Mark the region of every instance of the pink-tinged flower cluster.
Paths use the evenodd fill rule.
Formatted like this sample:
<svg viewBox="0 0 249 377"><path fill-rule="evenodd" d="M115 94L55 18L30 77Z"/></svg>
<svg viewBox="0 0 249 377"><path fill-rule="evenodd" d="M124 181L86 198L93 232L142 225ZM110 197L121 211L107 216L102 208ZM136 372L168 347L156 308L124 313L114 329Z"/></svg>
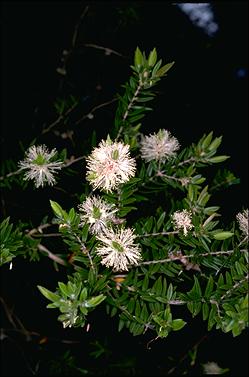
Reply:
<svg viewBox="0 0 249 377"><path fill-rule="evenodd" d="M113 142L109 139L106 141L102 140L97 148L96 147L87 159L87 179L93 187L94 190L98 188L101 190L110 191L117 189L119 185L126 182L135 175L136 166L135 159L130 157L129 146L124 144L121 142Z"/></svg>
<svg viewBox="0 0 249 377"><path fill-rule="evenodd" d="M171 136L170 132L164 129L160 129L157 133L151 134L148 136L144 136L141 141L141 157L147 162L154 160L159 161L163 163L167 160L175 156L176 152L180 146L178 141L175 137Z"/></svg>
<svg viewBox="0 0 249 377"><path fill-rule="evenodd" d="M174 223L174 228L178 230L183 230L184 235L186 236L189 230L190 230L194 227L193 226L191 218L192 216L191 212L185 209L181 211L179 210L173 213L172 217L173 225Z"/></svg>
<svg viewBox="0 0 249 377"><path fill-rule="evenodd" d="M236 217L238 221L240 229L247 240L249 236L249 228L248 209L244 210L244 211L237 214Z"/></svg>

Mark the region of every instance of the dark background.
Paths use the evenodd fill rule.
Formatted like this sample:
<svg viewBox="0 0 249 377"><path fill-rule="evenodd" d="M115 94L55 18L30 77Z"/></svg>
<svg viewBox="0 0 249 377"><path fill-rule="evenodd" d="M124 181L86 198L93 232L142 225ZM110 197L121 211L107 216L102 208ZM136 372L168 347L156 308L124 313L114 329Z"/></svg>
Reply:
<svg viewBox="0 0 249 377"><path fill-rule="evenodd" d="M23 158L22 144L25 150L42 128L57 118L52 104L58 96L73 94L79 98L81 104L74 117L61 131L73 129L73 142L64 139L52 132L39 140L46 143L50 148L68 148L69 152L79 156L86 153L82 149L83 142L95 128L99 140L106 135L113 120L116 103L99 109L92 120L87 119L76 125L77 120L95 106L112 99L117 92L122 93L121 86L129 77L134 51L137 45L148 53L154 46L165 63L175 61L174 67L158 86L158 95L152 106L155 110L148 114L143 123L142 132L146 133L162 128L169 129L184 148L212 130L215 136L223 135L223 142L218 153L230 155L224 166L241 179L240 183L217 195L215 204L220 205L226 222L230 222L241 208L248 205L248 3L239 1L233 2L212 2L213 10L219 29L213 37L207 36L203 30L193 25L187 16L175 5L169 2L148 1L144 2L21 2L4 1L1 7L1 160L12 159L17 161ZM114 364L128 363L126 369L119 367L129 375L165 375L194 344L206 336L198 348L197 362L217 361L221 367L229 367L232 375L248 375L247 355L248 349L246 334L234 339L231 334L220 334L217 330L207 334L206 324L197 319L191 320L187 329L152 344L152 350L146 350L146 343L152 338L151 334L136 338L124 331L120 334L116 334L117 323L98 310L91 315L91 331L72 329L62 330L56 319L57 314L45 308L46 303L37 292L36 285L40 284L52 289L65 272L61 271L56 274L50 262L32 263L19 260L10 272L7 266L2 267L2 296L22 321L27 328L40 334L29 342L14 333L8 338L2 339L2 375L31 375L27 364L34 366L41 358L40 375L48 369L48 360L58 358L68 347L76 357L78 365L111 375L121 371ZM20 188L15 188L11 191L2 191L2 213L11 217L13 222L22 219L29 222L31 213L38 223L46 213L45 206L52 194L52 189L44 189L43 198L39 191L28 188L29 205ZM61 65L62 50L70 49L74 28L86 6L90 7L80 26L75 48L67 63L67 74L64 79L56 70ZM97 360L89 356L92 342L97 339L107 342L112 354ZM105 55L103 50L86 47L87 43L111 48L122 55ZM75 339L81 343L74 345L63 344L62 339ZM68 188L69 193L79 190L72 179ZM2 311L3 327L11 326ZM38 343L45 334L49 339L43 346ZM62 193L60 198L62 204L69 196ZM193 368L187 373L198 374L198 369ZM70 205L75 205L72 198Z"/></svg>

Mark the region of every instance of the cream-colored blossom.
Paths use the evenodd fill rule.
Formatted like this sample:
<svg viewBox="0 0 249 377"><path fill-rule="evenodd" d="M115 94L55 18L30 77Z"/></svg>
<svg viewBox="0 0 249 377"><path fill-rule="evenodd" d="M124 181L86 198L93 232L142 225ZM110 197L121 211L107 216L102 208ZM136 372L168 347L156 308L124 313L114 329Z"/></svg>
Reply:
<svg viewBox="0 0 249 377"><path fill-rule="evenodd" d="M141 260L141 256L140 249L139 245L134 243L135 236L131 228L126 229L122 228L116 231L110 228L109 227L102 235L98 235L97 238L102 243L97 247L96 252L97 254L102 257L101 263L107 267L112 267L114 271L128 271L129 265L137 265L139 260Z"/></svg>
<svg viewBox="0 0 249 377"><path fill-rule="evenodd" d="M245 235L246 239L248 239L249 233L249 224L248 213L249 213L248 209L247 209L242 212L241 212L236 215L237 221L238 219L239 226L243 234Z"/></svg>
<svg viewBox="0 0 249 377"><path fill-rule="evenodd" d="M179 210L173 213L172 217L173 225L174 223L174 228L180 230L182 229L185 236L187 235L188 231L192 229L193 227L193 225L191 219L192 215L191 212L185 209L181 211Z"/></svg>
<svg viewBox="0 0 249 377"><path fill-rule="evenodd" d="M180 146L178 141L175 137L171 136L170 132L164 129L160 129L157 133L151 134L148 136L144 136L141 141L141 157L147 162L154 160L159 161L164 163L168 159L176 155L176 150L178 150Z"/></svg>
<svg viewBox="0 0 249 377"><path fill-rule="evenodd" d="M96 147L87 159L87 179L92 185L94 190L98 188L102 190L111 191L115 189L121 184L126 182L135 175L135 159L130 157L129 146L124 144L121 142L112 142L110 139L106 141L102 140L97 148Z"/></svg>
<svg viewBox="0 0 249 377"><path fill-rule="evenodd" d="M78 206L80 213L81 222L80 224L81 226L86 223L90 224L89 231L94 234L99 234L103 232L107 227L115 218L114 214L119 210L112 204L108 203L102 199L98 196L93 196L91 197L87 197L83 203Z"/></svg>
<svg viewBox="0 0 249 377"><path fill-rule="evenodd" d="M24 160L18 163L21 169L28 170L25 172L24 179L27 180L34 180L36 187L44 186L47 182L49 185L55 185L56 181L53 175L58 172L56 171L61 169L64 163L60 161L52 161L57 152L55 148L50 151L49 152L48 148L44 145L35 146L33 145L26 151Z"/></svg>
<svg viewBox="0 0 249 377"><path fill-rule="evenodd" d="M205 364L203 364L203 368L204 374L209 374L214 375L219 374L223 374L224 370L220 367L219 367L217 363L212 361L213 362L208 362Z"/></svg>

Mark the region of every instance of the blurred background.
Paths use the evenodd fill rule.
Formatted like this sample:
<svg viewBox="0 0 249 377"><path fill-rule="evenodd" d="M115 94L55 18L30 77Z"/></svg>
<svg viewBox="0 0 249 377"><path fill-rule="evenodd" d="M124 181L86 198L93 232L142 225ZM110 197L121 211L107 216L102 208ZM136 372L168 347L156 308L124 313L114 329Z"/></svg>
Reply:
<svg viewBox="0 0 249 377"><path fill-rule="evenodd" d="M157 96L152 104L153 110L143 120L142 132L146 134L162 128L168 129L184 147L199 140L203 134L213 130L215 136L224 136L218 153L232 156L223 165L240 179L240 184L229 187L226 192L217 193L215 199L227 223L243 208L248 207L248 2L179 3L150 1L142 2L53 1L47 2L2 1L1 8L1 159L19 161L34 138L51 148L68 149L68 155L80 156L85 154L84 145L95 129L97 141L106 136L113 122L116 105L112 100L117 93L123 94L122 85L128 80L136 46L148 54L155 46L164 63L175 61L174 66L156 88ZM233 339L231 334L221 334L217 331L208 332L201 320L189 318L189 327L163 340L156 341L147 346L153 335L149 334L135 338L124 330L118 335L116 320L109 319L101 307L91 314L89 331L76 329L62 329L56 318L58 314L45 308L46 303L37 291L36 284L42 284L53 290L58 280L65 278L65 271L55 272L53 264L46 260L36 263L19 260L10 272L7 266L2 267L1 320L1 363L2 375L10 376L29 375L177 375L199 375L203 364L213 360L224 368L229 368L229 375L244 376L248 374L248 345L246 333ZM12 221L36 219L36 226L46 213L47 201L52 198L52 188L45 188L43 198L37 190L29 187L25 198L20 187L1 191L1 216L11 216ZM53 123L58 117L53 104L71 95L75 96L79 104L73 116L50 132L42 135L44 129ZM78 177L69 181L67 193L60 192L62 202L74 206L73 192L78 190ZM18 324L15 328L12 322L16 315Z"/></svg>

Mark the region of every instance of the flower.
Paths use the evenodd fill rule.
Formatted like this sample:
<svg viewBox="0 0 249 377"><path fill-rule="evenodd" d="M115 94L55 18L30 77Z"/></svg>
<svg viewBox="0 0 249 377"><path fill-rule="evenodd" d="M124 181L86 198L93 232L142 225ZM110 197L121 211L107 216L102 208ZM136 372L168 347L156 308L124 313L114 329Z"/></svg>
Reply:
<svg viewBox="0 0 249 377"><path fill-rule="evenodd" d="M56 183L54 176L54 172L55 173L62 168L63 162L59 161L51 161L57 152L55 148L50 152L45 145L35 146L33 145L26 151L24 160L18 163L21 169L27 169L24 178L26 180L34 180L36 187L42 186L43 187L45 183L52 185Z"/></svg>
<svg viewBox="0 0 249 377"><path fill-rule="evenodd" d="M82 214L80 215L81 221L80 225L84 225L87 222L90 226L89 231L94 234L98 234L103 232L106 228L110 222L114 221L114 213L118 211L114 204L107 203L98 196L89 197L81 204L78 207Z"/></svg>
<svg viewBox="0 0 249 377"><path fill-rule="evenodd" d="M222 374L226 371L228 370L226 369L222 369L217 363L212 361L213 362L208 362L204 364L203 363L203 368L204 374Z"/></svg>
<svg viewBox="0 0 249 377"><path fill-rule="evenodd" d="M127 182L129 179L135 175L135 159L130 158L129 151L129 145L126 145L121 142L113 142L109 139L106 141L102 140L99 145L99 147L94 148L93 152L87 159L87 179L93 186L94 190L98 188L103 189L107 191L111 191L119 186L119 184Z"/></svg>
<svg viewBox="0 0 249 377"><path fill-rule="evenodd" d="M191 216L192 216L191 212L184 209L183 211L179 211L179 210L175 212L174 213L172 216L172 220L176 229L183 229L183 232L185 236L187 235L188 231L188 230L192 229L193 225L191 221Z"/></svg>
<svg viewBox="0 0 249 377"><path fill-rule="evenodd" d="M105 230L105 233L96 237L103 243L97 247L96 252L102 259L101 263L109 267L113 267L113 271L121 271L125 270L128 271L128 265L137 265L139 260L141 259L140 249L138 245L133 242L136 237L133 233L133 229L129 228L126 229L122 228L115 232L113 229L110 228Z"/></svg>
<svg viewBox="0 0 249 377"><path fill-rule="evenodd" d="M157 134L155 133L148 136L143 137L141 141L141 154L143 159L147 162L152 160L156 160L164 163L168 159L175 156L175 150L179 149L180 145L178 141L175 137L171 136L170 132L164 129L162 130L160 129Z"/></svg>
<svg viewBox="0 0 249 377"><path fill-rule="evenodd" d="M236 215L237 221L238 219L239 226L243 234L245 235L246 239L248 239L249 233L248 213L249 212L248 209L247 209L242 212L241 212Z"/></svg>

